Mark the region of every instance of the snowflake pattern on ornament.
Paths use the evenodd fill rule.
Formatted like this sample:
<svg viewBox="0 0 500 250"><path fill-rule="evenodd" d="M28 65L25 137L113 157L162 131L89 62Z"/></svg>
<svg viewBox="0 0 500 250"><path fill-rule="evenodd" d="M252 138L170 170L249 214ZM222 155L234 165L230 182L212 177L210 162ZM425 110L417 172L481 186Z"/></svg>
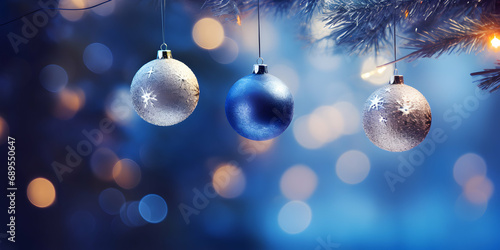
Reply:
<svg viewBox="0 0 500 250"><path fill-rule="evenodd" d="M373 109L378 110L381 108L383 108L383 98L378 96L379 95L375 95L370 101L371 103L369 109L369 110Z"/></svg>
<svg viewBox="0 0 500 250"><path fill-rule="evenodd" d="M406 115L405 116L410 114L412 106L411 102L407 100L405 101L406 98L403 97L403 100L397 102L399 106L400 106L398 110L404 114L402 115Z"/></svg>
<svg viewBox="0 0 500 250"><path fill-rule="evenodd" d="M141 96L143 100L144 106L146 109L150 103L152 105L150 106L154 106L153 101L157 101L156 96L148 87L147 90L145 90L141 87L142 92L142 96Z"/></svg>
<svg viewBox="0 0 500 250"><path fill-rule="evenodd" d="M153 67L151 67L150 71L146 72L148 74L148 78L150 78L152 73L154 72L153 69Z"/></svg>
<svg viewBox="0 0 500 250"><path fill-rule="evenodd" d="M391 92L391 88L389 87L388 86L385 90L386 93L390 93Z"/></svg>
<svg viewBox="0 0 500 250"><path fill-rule="evenodd" d="M385 126L387 123L387 119L381 116L380 115L379 122L384 124Z"/></svg>

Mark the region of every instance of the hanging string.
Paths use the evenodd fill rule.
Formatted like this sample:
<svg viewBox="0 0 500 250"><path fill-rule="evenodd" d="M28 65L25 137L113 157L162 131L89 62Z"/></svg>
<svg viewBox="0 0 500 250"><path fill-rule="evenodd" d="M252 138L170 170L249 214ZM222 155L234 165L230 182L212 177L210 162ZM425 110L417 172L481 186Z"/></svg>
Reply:
<svg viewBox="0 0 500 250"><path fill-rule="evenodd" d="M161 16L162 36L163 42L161 46L165 45L166 47L165 36L165 30L164 26L165 20L165 7L166 3L164 2L167 0L162 0L160 1L161 9Z"/></svg>
<svg viewBox="0 0 500 250"><path fill-rule="evenodd" d="M393 39L394 57L394 75L398 75L397 64L397 49L396 26L396 17L394 18L393 29Z"/></svg>
<svg viewBox="0 0 500 250"><path fill-rule="evenodd" d="M86 10L91 9L102 5L106 3L113 1L111 0L107 0L105 1L95 5L83 8L40 8L25 14L17 18L11 20L4 23L1 23L0 26L3 26L12 23L21 19L24 17L28 16L40 11L45 10L58 10L67 11Z"/></svg>
<svg viewBox="0 0 500 250"><path fill-rule="evenodd" d="M261 60L261 61L263 65L263 58L261 56L261 35L260 12L260 0L258 0L257 12L258 22L258 41L259 57L257 61Z"/></svg>

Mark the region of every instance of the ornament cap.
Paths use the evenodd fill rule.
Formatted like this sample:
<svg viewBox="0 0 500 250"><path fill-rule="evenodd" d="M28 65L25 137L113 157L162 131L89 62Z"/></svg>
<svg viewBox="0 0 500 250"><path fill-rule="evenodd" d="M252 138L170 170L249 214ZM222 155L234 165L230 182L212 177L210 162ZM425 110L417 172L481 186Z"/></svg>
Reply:
<svg viewBox="0 0 500 250"><path fill-rule="evenodd" d="M253 74L263 74L268 73L268 66L265 64L254 64L253 67Z"/></svg>
<svg viewBox="0 0 500 250"><path fill-rule="evenodd" d="M404 82L403 75L395 75L391 77L391 81L390 84L404 84Z"/></svg>
<svg viewBox="0 0 500 250"><path fill-rule="evenodd" d="M172 57L171 50L158 50L157 57L157 59L172 59Z"/></svg>

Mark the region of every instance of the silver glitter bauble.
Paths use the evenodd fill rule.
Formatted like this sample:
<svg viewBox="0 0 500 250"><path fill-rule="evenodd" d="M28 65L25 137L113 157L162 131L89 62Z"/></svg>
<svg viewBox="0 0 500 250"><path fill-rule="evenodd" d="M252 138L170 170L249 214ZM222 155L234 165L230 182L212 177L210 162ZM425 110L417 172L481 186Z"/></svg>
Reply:
<svg viewBox="0 0 500 250"><path fill-rule="evenodd" d="M395 75L392 83L388 86L383 87L375 91L366 101L363 112L363 124L364 130L368 138L378 147L385 150L395 152L407 151L417 146L424 140L430 129L432 118L430 107L425 97L417 90L404 84L402 75Z"/></svg>
<svg viewBox="0 0 500 250"><path fill-rule="evenodd" d="M199 86L196 78L193 72L186 65L179 61L172 58L170 50L160 50L158 53L158 59L153 60L141 67L134 77L132 82L131 89L132 101L134 108L141 118L152 124L160 126L170 126L181 122L187 118L193 112L197 105L199 98Z"/></svg>

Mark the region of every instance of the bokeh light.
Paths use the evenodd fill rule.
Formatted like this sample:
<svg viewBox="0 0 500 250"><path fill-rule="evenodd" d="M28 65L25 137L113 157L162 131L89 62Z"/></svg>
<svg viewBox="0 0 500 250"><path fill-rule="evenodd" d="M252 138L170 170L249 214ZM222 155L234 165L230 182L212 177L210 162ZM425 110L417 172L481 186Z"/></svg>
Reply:
<svg viewBox="0 0 500 250"><path fill-rule="evenodd" d="M493 193L493 188L494 190L493 184L490 179L484 176L476 176L469 179L466 183L464 187L464 193L466 198L472 203L476 204L480 204L487 203L491 197Z"/></svg>
<svg viewBox="0 0 500 250"><path fill-rule="evenodd" d="M496 49L496 48L500 47L500 39L498 39L495 35L494 37L491 41L491 45Z"/></svg>
<svg viewBox="0 0 500 250"><path fill-rule="evenodd" d="M242 48L254 54L258 51L258 43L257 39L258 35L257 30L257 18L253 17L248 17L243 20L241 27L242 32L241 36ZM261 18L261 49L262 53L273 52L276 48L279 43L280 43L279 38L280 32L274 28L276 26L271 22L262 17Z"/></svg>
<svg viewBox="0 0 500 250"><path fill-rule="evenodd" d="M326 52L325 54L324 46L320 45L324 42L319 42L319 43L318 47L312 48L311 49L310 53L307 54L307 58L309 63L315 68L322 71L332 71L338 68L341 64L342 60L340 56L334 55L331 51L330 53Z"/></svg>
<svg viewBox="0 0 500 250"><path fill-rule="evenodd" d="M299 88L300 82L300 78L298 74L295 70L288 66L283 64L276 64L278 65L274 65L269 69L271 74L279 78L282 82L286 84L293 96L296 94Z"/></svg>
<svg viewBox="0 0 500 250"><path fill-rule="evenodd" d="M281 178L280 185L281 191L284 196L291 200L305 200L309 198L315 190L317 186L318 179L314 171L308 167L303 165L298 165L290 168L283 174Z"/></svg>
<svg viewBox="0 0 500 250"><path fill-rule="evenodd" d="M305 230L309 225L311 221L312 217L312 213L310 207L305 203L301 201L290 201L282 207L279 213L278 218L278 223L282 230L289 234L296 234L301 232Z"/></svg>
<svg viewBox="0 0 500 250"><path fill-rule="evenodd" d="M299 117L294 121L293 126L293 130L294 136L297 142L303 147L309 149L315 149L319 148L325 144L321 141L323 140L318 140L314 137L311 135L309 127L310 127L309 116L307 115L305 116Z"/></svg>
<svg viewBox="0 0 500 250"><path fill-rule="evenodd" d="M485 176L487 171L487 167L485 162L483 158L476 154L472 153L468 153L461 156L455 163L453 170L453 175L455 180L459 185L464 186L470 178L477 176Z"/></svg>
<svg viewBox="0 0 500 250"><path fill-rule="evenodd" d="M344 122L342 114L337 109L332 106L321 106L316 109L309 115L303 116L296 119L293 125L293 130L295 138L300 145L309 149L316 149L321 147L328 143L338 139L342 134L344 130Z"/></svg>
<svg viewBox="0 0 500 250"><path fill-rule="evenodd" d="M83 8L87 7L85 1L86 0L60 0L58 8L73 9ZM86 11L82 10L75 11L71 10L60 10L60 13L63 18L69 21L75 22L81 19L82 18Z"/></svg>
<svg viewBox="0 0 500 250"><path fill-rule="evenodd" d="M240 149L246 152L253 153L263 153L269 150L275 142L276 138L270 139L271 140L257 141L251 140L241 136L239 136L241 144L240 145Z"/></svg>
<svg viewBox="0 0 500 250"><path fill-rule="evenodd" d="M114 165L112 174L115 181L119 186L125 189L131 189L137 186L141 179L141 169L137 163L130 159L121 159Z"/></svg>
<svg viewBox="0 0 500 250"><path fill-rule="evenodd" d="M483 203L477 204L469 202L469 201L464 195L460 195L455 204L455 212L458 217L464 220L470 221L474 221L482 217L486 211L488 206L488 204L487 203Z"/></svg>
<svg viewBox="0 0 500 250"><path fill-rule="evenodd" d="M115 90L107 97L106 104L106 115L110 118L115 122L123 125L127 124L131 121L134 116L134 110L132 106L132 101L130 91L128 87L126 88L119 88Z"/></svg>
<svg viewBox="0 0 500 250"><path fill-rule="evenodd" d="M327 22L321 15L317 14L311 18L310 33L310 35L316 40L322 39L323 38L327 36L331 33L331 28L330 30L327 26Z"/></svg>
<svg viewBox="0 0 500 250"><path fill-rule="evenodd" d="M92 155L90 160L90 164L92 171L96 177L102 180L107 181L113 181L113 169L115 165L119 160L119 159L113 151L108 148L98 148Z"/></svg>
<svg viewBox="0 0 500 250"><path fill-rule="evenodd" d="M7 139L9 135L9 127L7 123L4 118L0 116L0 145L7 142Z"/></svg>
<svg viewBox="0 0 500 250"><path fill-rule="evenodd" d="M394 66L393 64L377 68L379 66L392 61L386 57L380 55L376 57L373 56L366 59L363 64L361 70L361 78L364 80L376 85L388 84L394 72Z"/></svg>
<svg viewBox="0 0 500 250"><path fill-rule="evenodd" d="M211 50L216 48L220 46L223 42L225 37L224 34L224 30L221 24L216 20L212 18L203 18L198 21L194 26L192 31L192 35L194 40L197 45L204 49Z"/></svg>
<svg viewBox="0 0 500 250"><path fill-rule="evenodd" d="M41 85L47 90L51 92L58 92L62 90L67 85L68 81L68 77L67 73L64 68L60 67L60 66L52 64L50 64L43 68L40 72L40 73L39 77Z"/></svg>
<svg viewBox="0 0 500 250"><path fill-rule="evenodd" d="M168 209L166 202L163 198L155 194L151 194L144 196L141 200L139 204L139 211L144 220L150 223L158 223L164 220L167 215Z"/></svg>
<svg viewBox="0 0 500 250"><path fill-rule="evenodd" d="M104 212L109 213L107 214L114 215L119 214L121 208L125 203L125 198L123 194L118 190L114 188L109 188L102 191L99 196L99 203Z"/></svg>
<svg viewBox="0 0 500 250"><path fill-rule="evenodd" d="M319 141L324 144L335 140L340 137L344 129L344 123L342 115L338 110L331 106L321 106L316 109L309 117L309 131L316 141Z"/></svg>
<svg viewBox="0 0 500 250"><path fill-rule="evenodd" d="M337 161L336 166L336 173L339 178L344 182L348 184L357 184L361 182L368 176L370 169L370 162L368 157L364 153L355 150L351 150L346 152L341 155Z"/></svg>
<svg viewBox="0 0 500 250"><path fill-rule="evenodd" d="M138 227L147 224L147 221L144 220L139 211L139 201L130 201L132 202L127 202L121 207L120 212L120 219L121 217L123 223L128 226L131 227Z"/></svg>
<svg viewBox="0 0 500 250"><path fill-rule="evenodd" d="M221 64L227 64L231 63L237 59L239 52L239 47L237 43L229 37L225 37L223 43L218 47L214 49L209 51L210 56L217 62Z"/></svg>
<svg viewBox="0 0 500 250"><path fill-rule="evenodd" d="M225 198L233 198L237 197L242 194L245 188L246 184L246 179L241 169L229 163L220 165L214 173L212 179L212 183L215 190L219 195Z"/></svg>
<svg viewBox="0 0 500 250"><path fill-rule="evenodd" d="M94 13L100 16L107 16L111 15L114 11L116 7L116 2L118 1L111 1L97 7L91 9ZM103 2L103 0L87 0L88 3L87 6L93 6L95 5Z"/></svg>
<svg viewBox="0 0 500 250"><path fill-rule="evenodd" d="M73 118L78 111L84 106L85 102L85 96L84 92L80 89L73 89L65 88L58 93L58 98L57 103L53 111L54 116L58 118L63 120L67 120Z"/></svg>
<svg viewBox="0 0 500 250"><path fill-rule="evenodd" d="M27 190L27 195L30 202L35 206L40 208L44 208L48 207L54 203L56 196L55 188L52 183L48 180L44 178L36 178L29 183Z"/></svg>
<svg viewBox="0 0 500 250"><path fill-rule="evenodd" d="M339 102L335 104L334 103L333 108L334 108L342 114L344 124L342 132L342 134L349 135L355 134L359 132L360 130L360 114L357 108L352 104L348 102Z"/></svg>
<svg viewBox="0 0 500 250"><path fill-rule="evenodd" d="M99 43L92 43L85 48L83 55L83 59L84 63L88 69L97 74L101 74L109 70L113 63L113 55L110 49L106 45Z"/></svg>

